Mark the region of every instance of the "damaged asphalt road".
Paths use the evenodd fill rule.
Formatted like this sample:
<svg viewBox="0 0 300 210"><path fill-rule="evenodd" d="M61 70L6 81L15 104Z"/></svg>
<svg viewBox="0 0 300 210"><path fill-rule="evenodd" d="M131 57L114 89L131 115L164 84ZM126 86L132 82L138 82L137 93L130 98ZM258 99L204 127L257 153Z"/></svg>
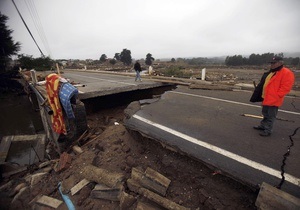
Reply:
<svg viewBox="0 0 300 210"><path fill-rule="evenodd" d="M160 100L149 105L142 106L140 110L135 113L131 112L131 117L125 121L125 125L131 129L136 130L149 137L160 141L171 146L176 149L219 169L230 176L255 187L257 187L265 182L273 186L280 186L282 190L287 192L297 197L300 197L300 172L299 168L300 152L300 132L295 130L300 126L300 98L288 96L278 113L278 118L287 120L276 120L273 134L269 137L261 137L252 127L259 124L260 119L251 117L241 116L244 114L261 115L261 108L260 103L254 103L248 102L252 92L242 91L212 91L195 89L191 89L181 86L176 89L165 93ZM285 155L288 150L289 154Z"/></svg>

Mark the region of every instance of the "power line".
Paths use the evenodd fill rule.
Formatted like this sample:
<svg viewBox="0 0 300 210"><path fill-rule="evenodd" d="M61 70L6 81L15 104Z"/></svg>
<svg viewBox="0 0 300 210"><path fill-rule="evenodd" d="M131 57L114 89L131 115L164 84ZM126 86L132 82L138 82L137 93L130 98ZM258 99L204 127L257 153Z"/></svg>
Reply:
<svg viewBox="0 0 300 210"><path fill-rule="evenodd" d="M45 34L44 30L42 25L37 11L34 2L32 0L28 0L28 4L26 0L25 1L25 2L30 14L35 26L43 44L46 49L46 50L50 56L51 57L52 57L51 54L52 54L46 37Z"/></svg>
<svg viewBox="0 0 300 210"><path fill-rule="evenodd" d="M45 56L37 43L32 34L23 18L18 9L14 1L15 0L12 0L13 3L17 11L25 26L32 38L39 50L42 56L45 57Z"/></svg>

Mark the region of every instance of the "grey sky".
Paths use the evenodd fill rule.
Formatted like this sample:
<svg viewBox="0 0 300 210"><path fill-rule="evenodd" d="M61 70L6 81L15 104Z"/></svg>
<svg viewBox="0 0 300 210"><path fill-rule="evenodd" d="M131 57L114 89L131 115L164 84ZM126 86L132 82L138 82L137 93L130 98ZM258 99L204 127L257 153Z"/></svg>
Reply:
<svg viewBox="0 0 300 210"><path fill-rule="evenodd" d="M105 0L14 0L27 24L44 53L54 59L70 58L77 59L99 59L101 54L105 54L111 59L115 53L119 53L125 48L130 50L133 58L145 58L147 53L151 53L155 58L225 56L238 54L247 55L253 53L260 54L268 52L300 52L300 29L299 25L300 15L300 0L294 0ZM7 25L14 31L12 35L15 41L19 41L22 45L20 53L40 57L39 52L21 20L11 0L0 0L1 12L9 18ZM29 11L34 5L48 43L42 42Z"/></svg>

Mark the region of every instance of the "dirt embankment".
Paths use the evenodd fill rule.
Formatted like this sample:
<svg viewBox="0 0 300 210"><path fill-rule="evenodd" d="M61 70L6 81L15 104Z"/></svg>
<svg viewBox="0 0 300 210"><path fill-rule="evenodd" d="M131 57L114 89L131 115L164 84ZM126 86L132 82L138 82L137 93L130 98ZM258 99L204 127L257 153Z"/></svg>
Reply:
<svg viewBox="0 0 300 210"><path fill-rule="evenodd" d="M187 208L194 209L255 209L255 201L257 194L247 187L221 174L221 172L209 168L201 163L162 147L159 143L141 136L137 133L129 131L122 125L124 114L124 107L120 107L106 110L89 115L88 120L89 130L94 133L89 140L94 140L82 146L83 153L77 155L71 152L72 161L68 168L60 172L55 172L52 167L48 168L46 173L40 181L33 185L28 181L31 175L45 171L36 167L31 167L31 170L15 175L7 179L2 180L1 186L9 181L10 185L1 189L0 209L31 209L29 203L38 195L46 195L57 199L62 200L61 196L58 189L58 183L61 182L65 192L69 192L71 188L84 178L82 174L83 168L90 164L106 170L124 175L125 180L122 184L125 192L134 197L137 201L131 207L125 209L135 209L138 202L151 203L151 202L128 188L126 181L130 178L133 167L141 169L143 172L148 167L158 172L172 181L167 190L165 198ZM70 197L74 205L79 209L120 209L120 202L102 199L92 198L90 194L96 183L92 182L83 188L76 194ZM20 184L27 187L26 192L17 197L14 195L18 192L17 185L20 189ZM64 203L57 209L67 209Z"/></svg>

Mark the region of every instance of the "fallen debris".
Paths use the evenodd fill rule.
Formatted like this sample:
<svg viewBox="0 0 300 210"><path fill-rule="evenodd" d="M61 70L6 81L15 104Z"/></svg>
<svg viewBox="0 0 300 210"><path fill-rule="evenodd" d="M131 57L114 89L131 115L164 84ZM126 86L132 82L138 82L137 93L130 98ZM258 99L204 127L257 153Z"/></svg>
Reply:
<svg viewBox="0 0 300 210"><path fill-rule="evenodd" d="M78 183L72 188L71 189L71 193L72 197L74 195L79 191L85 186L90 183L90 181L86 179L81 180L79 183Z"/></svg>
<svg viewBox="0 0 300 210"><path fill-rule="evenodd" d="M263 116L258 115L246 114L241 114L241 116L250 117L259 119L263 119ZM283 121L294 122L293 120L287 120L282 118L278 118L278 117L275 119Z"/></svg>
<svg viewBox="0 0 300 210"><path fill-rule="evenodd" d="M69 168L70 164L71 166L72 157L67 153L65 152L61 154L59 162L58 161L54 168L55 171L58 172L59 172L68 168Z"/></svg>
<svg viewBox="0 0 300 210"><path fill-rule="evenodd" d="M255 203L255 204L258 208L259 209L286 209L293 210L300 209L300 199L295 197L268 184L264 182L263 182L261 186L259 194Z"/></svg>
<svg viewBox="0 0 300 210"><path fill-rule="evenodd" d="M119 201L119 197L120 195L121 189L120 187L116 187L112 188L106 186L102 184L97 184L93 190L92 189L91 196L93 198L97 198L104 199L112 201Z"/></svg>
<svg viewBox="0 0 300 210"><path fill-rule="evenodd" d="M153 191L165 197L167 189L171 181L167 178L150 168L147 168L145 172L146 173L144 173L136 168L132 168L131 178L139 183L141 186Z"/></svg>
<svg viewBox="0 0 300 210"><path fill-rule="evenodd" d="M36 203L40 204L56 209L63 203L62 201L48 196L44 195L43 196L39 198L36 202Z"/></svg>
<svg viewBox="0 0 300 210"><path fill-rule="evenodd" d="M124 178L124 176L123 174L111 172L105 169L99 168L92 165L87 165L89 166L84 167L82 172L82 176L88 180L93 181L97 183L101 183L107 185L107 186L112 188L120 185Z"/></svg>
<svg viewBox="0 0 300 210"><path fill-rule="evenodd" d="M148 190L144 188L140 188L138 192L145 197L150 200L158 204L167 209L172 210L188 210L189 208L184 207L176 203L154 193L149 190Z"/></svg>

